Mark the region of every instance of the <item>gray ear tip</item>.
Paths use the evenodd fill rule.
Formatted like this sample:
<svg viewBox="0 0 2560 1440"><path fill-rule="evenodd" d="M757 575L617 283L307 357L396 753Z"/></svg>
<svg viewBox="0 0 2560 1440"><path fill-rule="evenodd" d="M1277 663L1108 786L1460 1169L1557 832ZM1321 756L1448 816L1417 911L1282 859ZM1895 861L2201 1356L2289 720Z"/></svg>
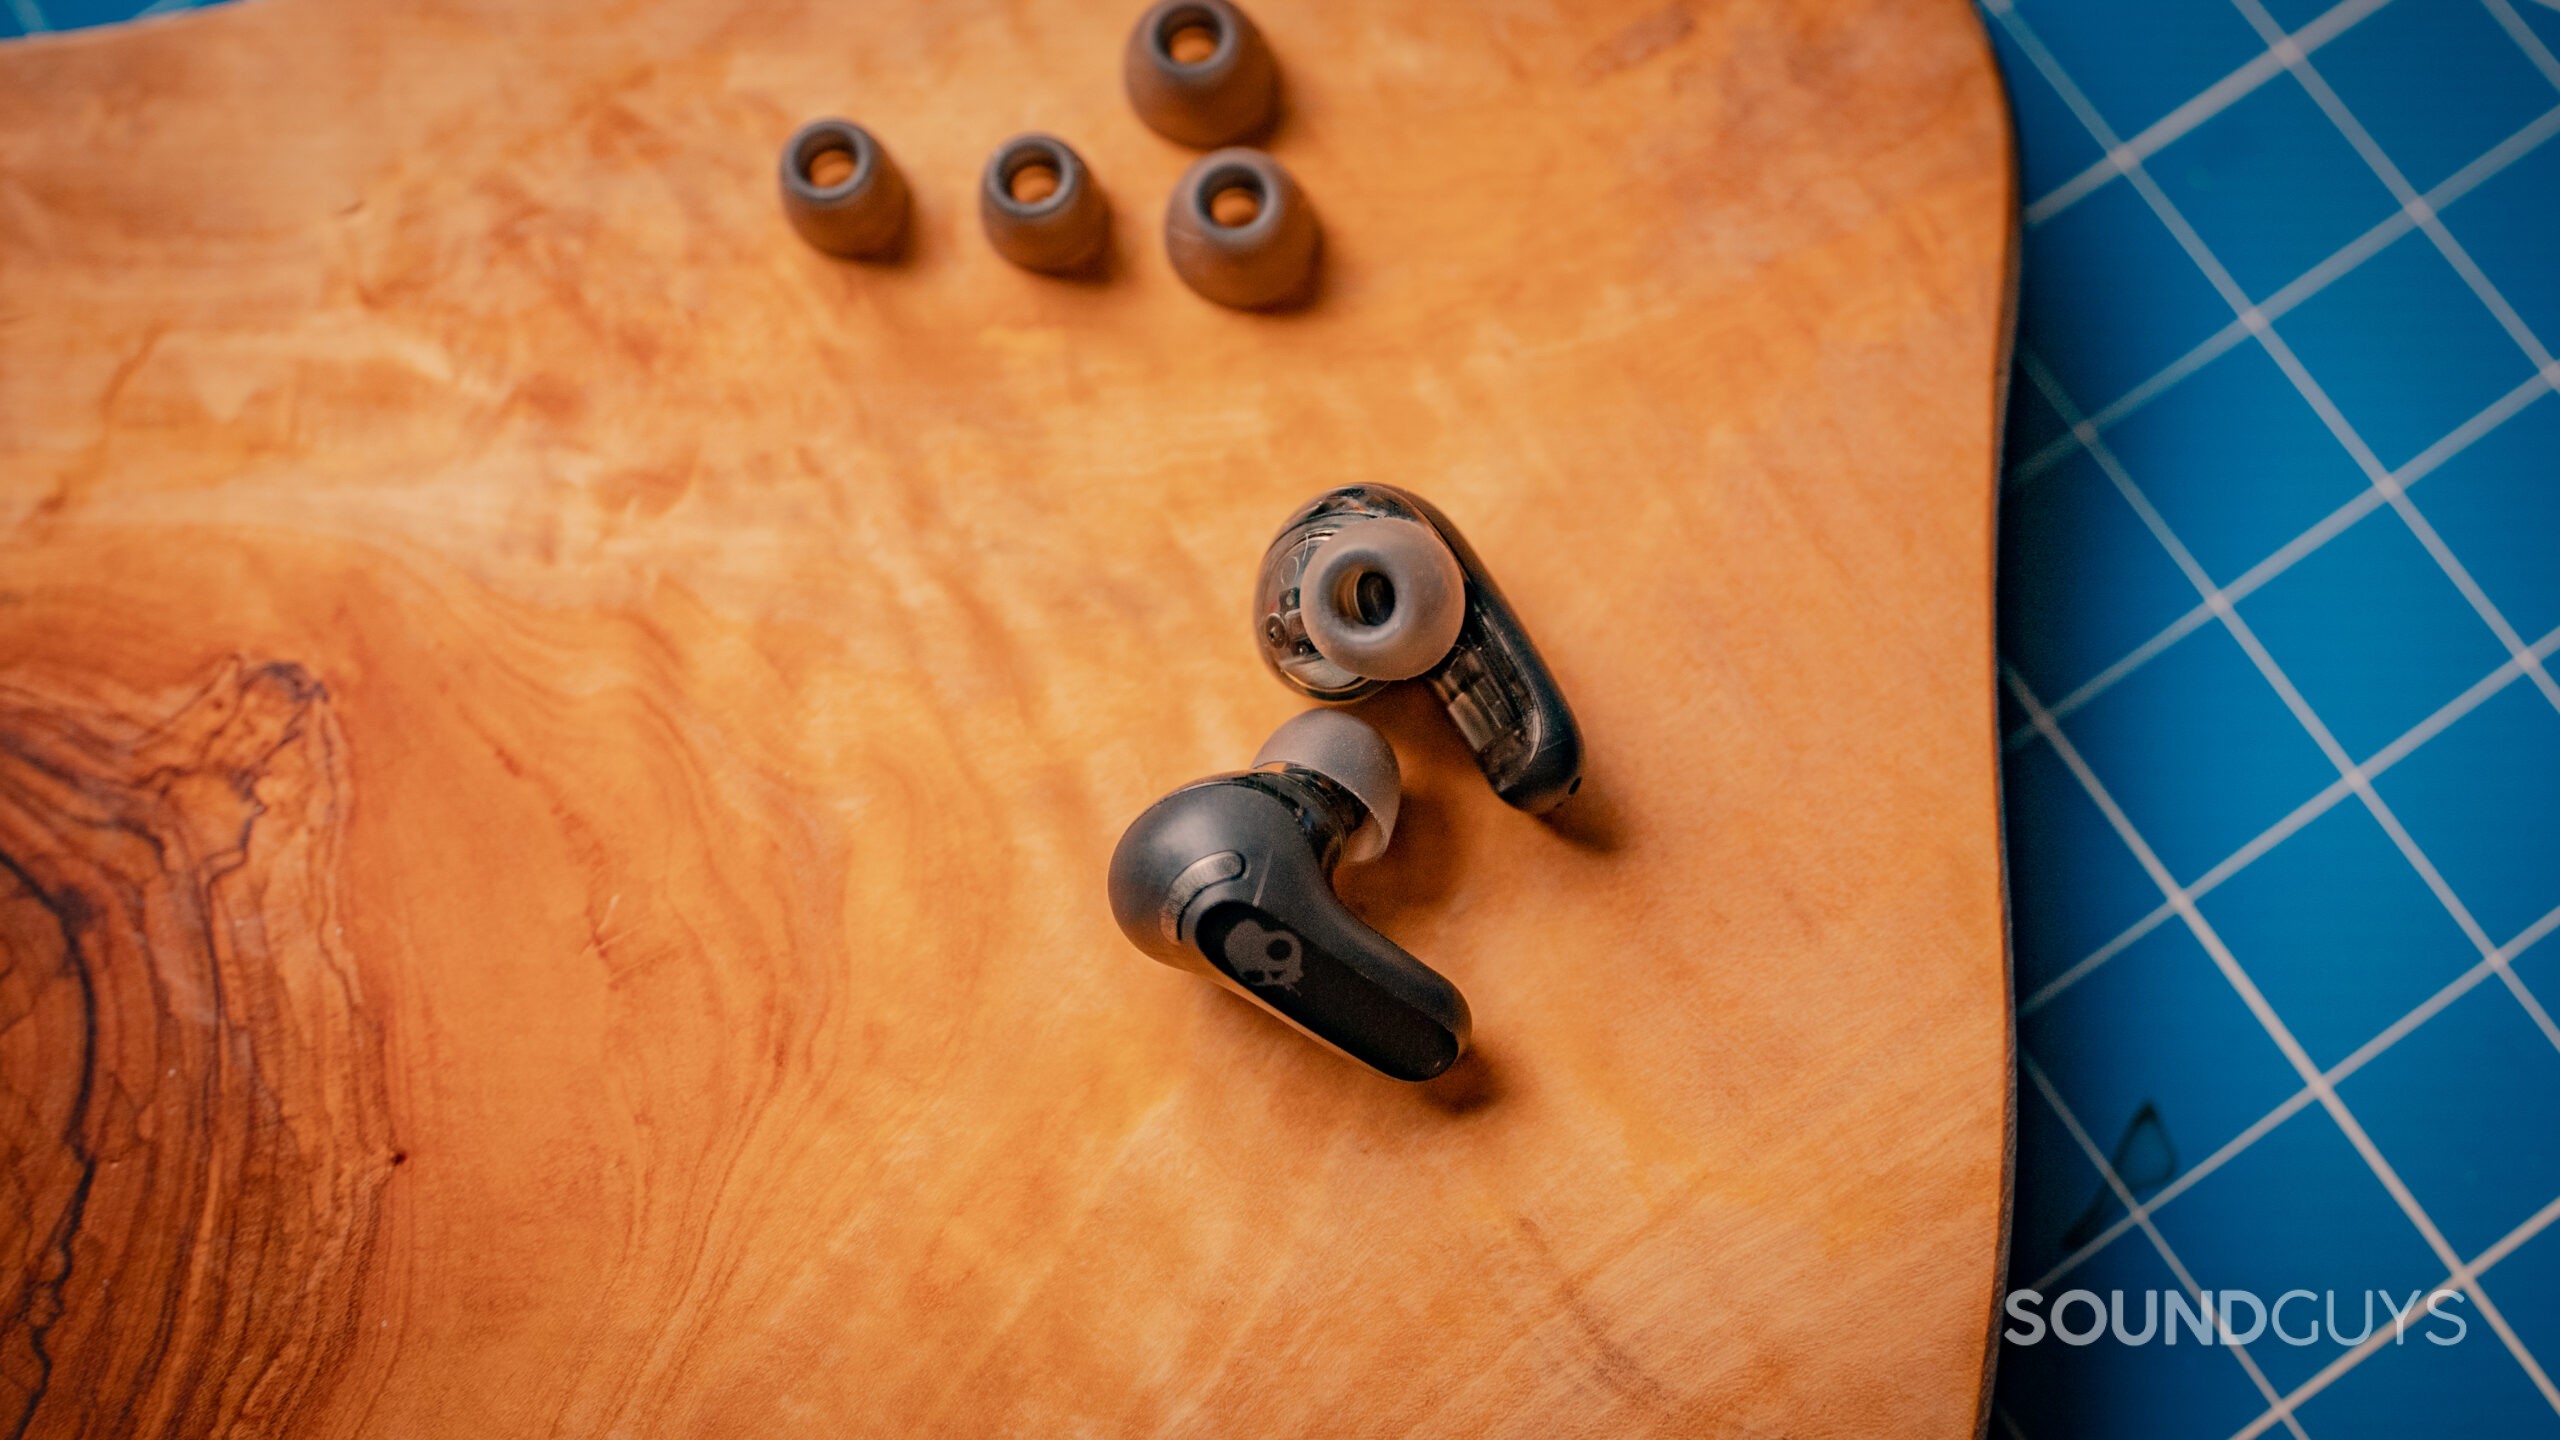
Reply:
<svg viewBox="0 0 2560 1440"><path fill-rule="evenodd" d="M1354 674L1381 680L1409 679L1425 673L1445 659L1464 626L1466 600L1464 573L1444 540L1423 522L1391 517L1354 519L1320 544L1310 558L1301 581L1301 612L1309 640L1326 659ZM1373 618L1356 613L1356 590L1370 575L1386 582L1390 604L1385 615Z"/></svg>
<svg viewBox="0 0 2560 1440"><path fill-rule="evenodd" d="M862 126L831 116L806 123L787 141L780 160L781 199L788 221L804 240L821 251L851 259L879 259L893 256L902 244L911 205L904 177L879 141ZM851 161L845 176L822 185L813 165L832 151Z"/></svg>
<svg viewBox="0 0 2560 1440"><path fill-rule="evenodd" d="M1400 768L1391 745L1375 727L1356 716L1337 709L1313 709L1293 717L1275 730L1254 757L1253 768L1281 762L1317 771L1350 791L1369 812L1369 819L1353 837L1345 858L1358 862L1382 854L1391 838L1400 803L1401 783Z"/></svg>

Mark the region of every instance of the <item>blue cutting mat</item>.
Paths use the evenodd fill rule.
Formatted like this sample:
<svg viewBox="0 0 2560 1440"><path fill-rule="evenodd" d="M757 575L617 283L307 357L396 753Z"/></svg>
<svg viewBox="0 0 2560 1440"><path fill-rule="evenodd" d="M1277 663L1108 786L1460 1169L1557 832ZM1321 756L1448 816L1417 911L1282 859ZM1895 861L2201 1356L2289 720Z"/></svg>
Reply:
<svg viewBox="0 0 2560 1440"><path fill-rule="evenodd" d="M218 0L127 0L0 0L0 37L79 28L141 18L212 4Z"/></svg>
<svg viewBox="0 0 2560 1440"><path fill-rule="evenodd" d="M2022 1065L2012 1285L2045 1295L2122 1293L2134 1335L2149 1293L2336 1291L2338 1330L2355 1339L2365 1292L2457 1289L2463 1339L2435 1319L2358 1343L2095 1341L2004 1346L1994 1427L2009 1436L2560 1435L2560 1026L2560 816L2560 364L2560 36L2560 0L1985 0L2021 130L2026 262L2003 513L2002 608L2009 825ZM0 0L0 35L183 9L189 0ZM2085 1335L2092 1302L2065 1302L2054 1319ZM2314 1309L2295 1301L2286 1325L2298 1337Z"/></svg>
<svg viewBox="0 0 2560 1440"><path fill-rule="evenodd" d="M2560 12L2534 0L1984 0L2021 130L2024 280L2004 498L2001 649L2021 1051L2018 1192L2010 1284L2058 1296L2123 1292L2125 1327L2082 1343L2003 1346L1994 1428L2034 1440L2061 1436L2560 1436ZM2285 1332L2230 1347L2145 1335L2146 1293L2242 1290L2270 1304L2296 1288ZM2454 1288L2404 1336L2377 1303L2374 1337L2360 1345L2366 1294ZM2061 1321L2087 1339L2096 1301L2065 1301Z"/></svg>

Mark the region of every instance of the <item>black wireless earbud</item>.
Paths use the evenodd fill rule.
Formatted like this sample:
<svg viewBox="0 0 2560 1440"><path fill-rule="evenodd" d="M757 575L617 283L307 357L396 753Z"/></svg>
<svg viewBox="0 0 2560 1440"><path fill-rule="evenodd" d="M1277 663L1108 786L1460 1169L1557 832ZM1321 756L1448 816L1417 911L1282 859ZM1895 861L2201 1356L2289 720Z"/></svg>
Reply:
<svg viewBox="0 0 2560 1440"><path fill-rule="evenodd" d="M1468 1005L1455 986L1353 915L1331 888L1337 863L1373 858L1385 849L1397 814L1400 778L1393 750L1373 727L1346 712L1318 710L1299 715L1276 730L1246 770L1192 782L1147 808L1124 833L1111 859L1108 888L1115 920L1138 949L1161 961L1214 979L1321 1042L1395 1079L1419 1082L1442 1073L1466 1051L1470 1030Z"/></svg>
<svg viewBox="0 0 2560 1440"><path fill-rule="evenodd" d="M1299 507L1265 553L1256 584L1255 617L1263 658L1284 683L1318 701L1347 703L1402 678L1427 678L1499 797L1518 809L1543 815L1580 788L1580 737L1572 712L1522 624L1465 539L1435 507L1412 493L1379 483L1336 488Z"/></svg>

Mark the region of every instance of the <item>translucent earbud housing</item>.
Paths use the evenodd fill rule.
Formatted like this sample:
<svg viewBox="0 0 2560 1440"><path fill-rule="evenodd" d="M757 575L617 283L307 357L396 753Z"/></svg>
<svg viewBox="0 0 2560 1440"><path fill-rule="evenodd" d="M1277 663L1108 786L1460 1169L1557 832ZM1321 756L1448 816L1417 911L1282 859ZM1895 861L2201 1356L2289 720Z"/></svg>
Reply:
<svg viewBox="0 0 2560 1440"><path fill-rule="evenodd" d="M1572 712L1522 623L1463 536L1427 500L1394 486L1368 484L1329 490L1292 513L1266 551L1256 579L1254 626L1265 661L1284 684L1317 701L1339 703L1358 700L1399 678L1428 682L1498 795L1514 807L1539 815L1562 803L1580 784L1580 737ZM1425 531L1455 568L1460 603L1451 628L1394 633L1395 593L1364 597L1362 587L1372 576L1388 580L1390 591L1410 590L1411 616L1447 624L1446 575L1434 577L1425 561L1428 548L1412 543Z"/></svg>

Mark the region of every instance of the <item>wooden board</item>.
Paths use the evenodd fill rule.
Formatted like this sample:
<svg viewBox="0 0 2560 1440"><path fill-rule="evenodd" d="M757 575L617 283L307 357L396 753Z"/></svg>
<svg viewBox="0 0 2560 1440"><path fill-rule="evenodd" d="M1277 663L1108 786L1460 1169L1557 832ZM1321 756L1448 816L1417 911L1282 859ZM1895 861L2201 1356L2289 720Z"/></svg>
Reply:
<svg viewBox="0 0 2560 1440"><path fill-rule="evenodd" d="M2010 1074L1989 635L1993 465L2012 196L2000 92L1963 0L1253 4L1283 64L1288 113L1272 142L1323 217L1327 268L1314 304L1279 317L1220 311L1178 285L1155 238L1163 193L1191 156L1139 127L1117 91L1127 0L740 6L698 0L250 1L197 16L0 48L0 1060L7 1091L0 1417L17 1435L1964 1435L1978 1428L2002 1247ZM1373 703L1410 779L1395 850L1344 883L1357 908L1468 991L1481 1058L1423 1089L1379 1081L1120 940L1101 883L1119 828L1175 783L1241 763L1295 704L1261 669L1243 622L1253 563L1293 502L1360 478L1417 487L1467 530L1541 641L1585 723L1589 784L1554 827L1498 805L1427 701ZM805 249L777 213L772 158L797 121L829 112L875 127L916 186L918 231L903 263L859 267ZM1062 283L1007 268L977 235L971 186L995 141L1039 126L1082 148L1117 210L1108 278Z"/></svg>

